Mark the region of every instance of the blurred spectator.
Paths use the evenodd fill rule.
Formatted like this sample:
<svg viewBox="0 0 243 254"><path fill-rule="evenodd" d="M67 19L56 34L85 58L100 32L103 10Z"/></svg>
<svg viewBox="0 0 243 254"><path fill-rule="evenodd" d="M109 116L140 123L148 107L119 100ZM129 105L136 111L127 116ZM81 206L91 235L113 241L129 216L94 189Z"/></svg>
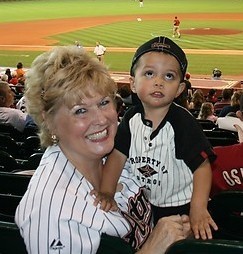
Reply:
<svg viewBox="0 0 243 254"><path fill-rule="evenodd" d="M189 81L190 77L190 73L186 73L184 81L185 85L185 88L181 94L176 98L174 100L177 104L182 106L183 107L187 109L189 109L189 104L191 100L192 94L191 86L191 82Z"/></svg>
<svg viewBox="0 0 243 254"><path fill-rule="evenodd" d="M218 99L216 94L216 90L214 89L210 89L207 95L206 100L208 102L212 102L213 104L217 102Z"/></svg>
<svg viewBox="0 0 243 254"><path fill-rule="evenodd" d="M222 71L216 68L213 70L212 77L212 78L217 80L218 78L219 80L222 74Z"/></svg>
<svg viewBox="0 0 243 254"><path fill-rule="evenodd" d="M8 84L8 75L7 74L3 74L1 77L1 81L7 82Z"/></svg>
<svg viewBox="0 0 243 254"><path fill-rule="evenodd" d="M25 96L22 96L18 101L16 104L16 108L20 110L25 113L26 111L26 101Z"/></svg>
<svg viewBox="0 0 243 254"><path fill-rule="evenodd" d="M216 123L220 129L223 129L231 131L235 131L235 129L234 125L239 125L242 129L243 127L243 121L239 120L241 119L235 116L226 116L224 117L218 117L218 118L216 122Z"/></svg>
<svg viewBox="0 0 243 254"><path fill-rule="evenodd" d="M120 94L116 94L115 101L116 99L116 109L118 117L118 122L120 122L125 112L125 105Z"/></svg>
<svg viewBox="0 0 243 254"><path fill-rule="evenodd" d="M15 71L13 71L11 76L12 76L11 80L8 82L13 85L17 85L18 83L17 72Z"/></svg>
<svg viewBox="0 0 243 254"><path fill-rule="evenodd" d="M191 75L188 71L185 76L185 81L188 93L188 97L189 103L191 101L192 95L192 87L190 79L191 77Z"/></svg>
<svg viewBox="0 0 243 254"><path fill-rule="evenodd" d="M16 71L17 75L17 79L18 79L22 78L23 80L25 73L24 69L23 71L23 66L22 62L19 62L16 67L17 67Z"/></svg>
<svg viewBox="0 0 243 254"><path fill-rule="evenodd" d="M199 114L198 119L203 120L209 120L215 123L217 120L217 116L214 115L214 110L213 103L211 102L204 102L201 107Z"/></svg>
<svg viewBox="0 0 243 254"><path fill-rule="evenodd" d="M123 101L126 106L126 107L130 107L132 104L132 99L131 90L129 86L127 85L122 85L122 86L118 88L118 92L120 95Z"/></svg>
<svg viewBox="0 0 243 254"><path fill-rule="evenodd" d="M5 73L8 77L8 81L6 82L10 83L10 81L12 78L11 72L10 68L7 68L5 72Z"/></svg>
<svg viewBox="0 0 243 254"><path fill-rule="evenodd" d="M79 48L83 48L80 43L79 41L75 41L75 45Z"/></svg>
<svg viewBox="0 0 243 254"><path fill-rule="evenodd" d="M211 197L220 192L226 190L243 190L243 180L242 176L243 160L243 129L239 125L235 125L235 130L237 130L240 143L232 145L226 146L222 146L214 147L214 150L217 156L217 158L211 165L213 175L211 191L210 196Z"/></svg>
<svg viewBox="0 0 243 254"><path fill-rule="evenodd" d="M185 87L181 94L176 98L175 97L174 102L183 107L187 109L189 109L189 102L188 97L187 88Z"/></svg>
<svg viewBox="0 0 243 254"><path fill-rule="evenodd" d="M220 112L219 115L219 117L223 117L227 115L227 114L232 112L235 113L239 110L240 110L240 102L241 92L239 91L235 91L231 97L231 100L230 105L224 106Z"/></svg>
<svg viewBox="0 0 243 254"><path fill-rule="evenodd" d="M192 114L196 117L198 117L199 112L201 108L202 104L205 100L204 95L201 89L198 89L193 93L191 101L189 105L189 109Z"/></svg>
<svg viewBox="0 0 243 254"><path fill-rule="evenodd" d="M243 111L240 110L236 112L236 117L238 117L242 122L243 120Z"/></svg>
<svg viewBox="0 0 243 254"><path fill-rule="evenodd" d="M0 81L0 123L4 123L12 125L14 127L21 132L23 132L26 124L26 120L27 114L24 113L20 110L11 107L14 103L14 94L9 85L7 82Z"/></svg>
<svg viewBox="0 0 243 254"><path fill-rule="evenodd" d="M218 117L217 122L218 127L222 129L230 130L231 131L235 131L235 125L237 125L243 129L243 112L242 114L243 108L243 93L241 93L240 98L240 109L234 113L234 111L232 115L232 112L227 114L225 117Z"/></svg>
<svg viewBox="0 0 243 254"><path fill-rule="evenodd" d="M222 90L222 96L221 100L220 100L216 102L215 101L214 107L215 113L218 115L224 106L229 105L230 105L231 101L231 97L233 94L234 90L231 88L226 88Z"/></svg>

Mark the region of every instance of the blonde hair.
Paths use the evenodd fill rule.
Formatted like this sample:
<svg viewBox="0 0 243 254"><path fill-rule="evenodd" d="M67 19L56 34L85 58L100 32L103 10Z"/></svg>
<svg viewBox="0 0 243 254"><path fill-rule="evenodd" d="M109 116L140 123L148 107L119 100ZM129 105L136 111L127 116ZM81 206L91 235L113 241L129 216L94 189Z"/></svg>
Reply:
<svg viewBox="0 0 243 254"><path fill-rule="evenodd" d="M116 84L109 74L107 68L90 55L83 49L82 50L73 46L60 47L62 46L53 48L53 49L38 56L33 62L30 70L27 72L25 84L25 95L27 103L27 111L33 118L39 128L39 134L41 141L41 145L45 147L52 145L51 134L48 129L46 120L43 119L43 113L45 113L45 119L52 119L61 105L65 105L70 108L77 104L85 96L91 98L90 88L102 95L111 97L114 101L117 89Z"/></svg>

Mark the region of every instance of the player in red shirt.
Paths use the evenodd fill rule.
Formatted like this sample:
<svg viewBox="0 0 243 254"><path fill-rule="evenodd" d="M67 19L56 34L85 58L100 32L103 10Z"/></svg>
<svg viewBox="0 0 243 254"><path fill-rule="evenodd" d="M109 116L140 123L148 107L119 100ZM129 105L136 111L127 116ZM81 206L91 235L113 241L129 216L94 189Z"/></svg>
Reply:
<svg viewBox="0 0 243 254"><path fill-rule="evenodd" d="M180 30L180 26L179 28L180 24L180 21L176 15L175 18L173 21L173 37L178 36L179 39L181 37Z"/></svg>

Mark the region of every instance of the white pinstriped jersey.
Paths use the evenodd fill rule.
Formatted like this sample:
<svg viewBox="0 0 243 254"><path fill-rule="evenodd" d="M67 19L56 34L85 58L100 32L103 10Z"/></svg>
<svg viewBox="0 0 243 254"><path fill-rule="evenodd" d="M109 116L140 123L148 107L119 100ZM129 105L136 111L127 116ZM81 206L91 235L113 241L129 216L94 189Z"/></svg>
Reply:
<svg viewBox="0 0 243 254"><path fill-rule="evenodd" d="M116 137L115 148L127 156L130 162L132 170L141 185L146 187L149 200L153 205L161 207L174 207L184 205L190 202L192 193L193 173L198 167L207 157L211 160L215 157L210 144L204 135L202 130L197 121L187 110L174 103L173 102L167 114L156 130L152 131L152 122L148 120L144 119L143 109L141 105L131 108L125 115L119 125Z"/></svg>
<svg viewBox="0 0 243 254"><path fill-rule="evenodd" d="M120 180L123 184L123 191L116 193L115 198L120 208L120 212L105 212L93 205L94 198L89 194L93 187L74 167L67 159L61 151L59 146L52 146L47 149L44 154L38 168L31 179L29 186L16 211L15 220L24 239L28 253L39 254L52 253L69 254L73 253L94 254L97 250L100 243L100 239L102 232L114 236L122 237L135 248L139 248L147 238L151 230L150 226L151 220L151 207L142 190L132 178L128 170L124 170Z"/></svg>

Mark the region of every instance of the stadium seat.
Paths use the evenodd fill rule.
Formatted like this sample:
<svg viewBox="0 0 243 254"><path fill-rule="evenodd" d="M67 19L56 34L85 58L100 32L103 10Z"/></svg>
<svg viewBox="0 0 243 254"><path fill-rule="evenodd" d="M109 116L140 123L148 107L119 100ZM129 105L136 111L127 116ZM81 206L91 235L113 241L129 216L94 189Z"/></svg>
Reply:
<svg viewBox="0 0 243 254"><path fill-rule="evenodd" d="M14 157L15 158L21 158L19 157L20 155L21 145L15 141L12 137L8 136L9 135L0 134L0 150L4 151L8 153Z"/></svg>
<svg viewBox="0 0 243 254"><path fill-rule="evenodd" d="M135 253L135 252L129 244L122 239L118 237L112 236L110 236L106 234L102 234L101 239L100 245L98 251L97 250L96 254L131 254Z"/></svg>
<svg viewBox="0 0 243 254"><path fill-rule="evenodd" d="M42 157L43 156L43 152L35 152L37 153L33 153L23 164L23 170L34 170L38 167Z"/></svg>
<svg viewBox="0 0 243 254"><path fill-rule="evenodd" d="M0 221L0 253L3 254L27 254L26 248L22 237L21 236L18 228L16 224L15 223Z"/></svg>
<svg viewBox="0 0 243 254"><path fill-rule="evenodd" d="M239 241L221 240L203 240L187 239L185 240L181 240L177 242L176 242L169 247L165 253L166 254L242 254L243 252L243 242Z"/></svg>
<svg viewBox="0 0 243 254"><path fill-rule="evenodd" d="M212 146L222 146L231 145L239 143L237 133L235 133L231 131L214 128L216 129L208 130L203 130L203 131L207 138L210 142Z"/></svg>
<svg viewBox="0 0 243 254"><path fill-rule="evenodd" d="M243 213L242 215L243 209L243 191L233 190L223 191L213 196L209 204L209 210L212 217L218 226L219 230L214 232L214 237L215 239L238 240L243 241Z"/></svg>
<svg viewBox="0 0 243 254"><path fill-rule="evenodd" d="M22 197L21 196L6 194L0 194L0 219L1 221L14 222L14 218L16 209Z"/></svg>
<svg viewBox="0 0 243 254"><path fill-rule="evenodd" d="M9 172L10 172L21 169L21 166L14 157L7 153L7 152L0 150L0 171Z"/></svg>
<svg viewBox="0 0 243 254"><path fill-rule="evenodd" d="M23 141L23 134L11 125L10 124L0 123L0 134L9 136L10 137L19 142Z"/></svg>
<svg viewBox="0 0 243 254"><path fill-rule="evenodd" d="M197 120L201 126L202 126L203 130L212 130L217 127L217 125L211 121L209 120L205 120L197 119Z"/></svg>
<svg viewBox="0 0 243 254"><path fill-rule="evenodd" d="M3 172L0 172L0 193L3 194L9 194L14 195L23 196L26 191L31 178L31 176L29 175L19 174Z"/></svg>

